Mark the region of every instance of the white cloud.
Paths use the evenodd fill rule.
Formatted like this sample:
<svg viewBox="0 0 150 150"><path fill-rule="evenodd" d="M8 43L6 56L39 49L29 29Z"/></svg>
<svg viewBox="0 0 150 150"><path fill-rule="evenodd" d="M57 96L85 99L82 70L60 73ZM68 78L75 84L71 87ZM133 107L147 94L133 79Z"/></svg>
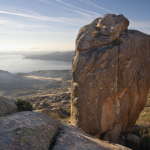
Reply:
<svg viewBox="0 0 150 150"><path fill-rule="evenodd" d="M33 23L29 24L25 23L20 23L13 20L2 18L0 18L0 26L1 28L4 27L6 28L6 26L10 28L46 28L50 26L39 25L37 24L31 24Z"/></svg>
<svg viewBox="0 0 150 150"><path fill-rule="evenodd" d="M0 17L0 33L21 34L46 34L67 35L71 35L74 31L75 29L76 33L77 33L80 27L84 25L89 23L89 19L87 18L74 18L56 17L52 17L44 16L42 15L31 11L18 9L19 8L5 7L0 7L0 14L5 14L5 17ZM12 15L18 17L12 17ZM65 27L68 26L69 28L69 29ZM50 23L53 22L53 24Z"/></svg>
<svg viewBox="0 0 150 150"><path fill-rule="evenodd" d="M135 22L131 20L130 19L130 24L129 28L130 28L134 29L139 30L145 33L150 34L150 22L146 21L143 21L139 22L141 21ZM79 0L89 5L92 5L98 8L106 11L111 13L115 13L111 11L102 7L100 7L100 6L93 3L89 0ZM117 14L116 12L115 14Z"/></svg>
<svg viewBox="0 0 150 150"><path fill-rule="evenodd" d="M140 30L141 31L147 34L150 34L150 21L141 21L135 22L131 20L130 19L130 24L129 28L132 29Z"/></svg>
<svg viewBox="0 0 150 150"><path fill-rule="evenodd" d="M89 0L79 0L89 5L92 5L98 8L106 11L111 13L115 13L111 11L102 7L100 7L100 6L93 3Z"/></svg>
<svg viewBox="0 0 150 150"><path fill-rule="evenodd" d="M13 30L7 30L9 29L4 30L0 29L0 33L3 34L1 33L10 34L38 34L42 35L40 34L51 35L71 35L74 33L70 32L62 32L64 31L57 32L53 32L45 30L46 31L23 31L15 30L17 31Z"/></svg>
<svg viewBox="0 0 150 150"><path fill-rule="evenodd" d="M78 9L85 12L95 15L100 17L101 15L101 14L94 12L83 9L77 7L64 2L61 0L55 0L65 5L69 6L73 8Z"/></svg>
<svg viewBox="0 0 150 150"><path fill-rule="evenodd" d="M63 9L71 11L79 14L86 18L92 19L98 17L102 16L101 15L97 13L90 11L79 8L64 2L60 0L56 0L56 1L64 4L70 7L72 8L69 8L65 7L58 5L57 5L48 1L49 0L38 0L38 1L46 3L52 5L56 6L60 8L64 8ZM74 8L76 9L71 9ZM77 9L79 10L74 10ZM85 13L86 12L88 13ZM91 15L92 14L94 15Z"/></svg>
<svg viewBox="0 0 150 150"><path fill-rule="evenodd" d="M33 12L33 14L30 10L30 14L27 10L27 14L25 11L25 13L17 10L18 9L9 9L7 11L5 7L5 9L0 8L0 14L15 15L13 16L24 17L29 19L33 19L39 21L48 21L62 23L74 25L80 26L80 23L77 23L78 18L72 18L56 17L50 17L44 16L40 14Z"/></svg>

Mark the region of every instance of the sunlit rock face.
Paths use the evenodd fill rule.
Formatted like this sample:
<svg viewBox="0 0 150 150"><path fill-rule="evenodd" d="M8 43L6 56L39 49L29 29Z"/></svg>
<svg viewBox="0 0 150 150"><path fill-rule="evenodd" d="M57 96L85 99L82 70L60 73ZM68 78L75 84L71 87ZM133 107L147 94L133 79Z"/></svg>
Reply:
<svg viewBox="0 0 150 150"><path fill-rule="evenodd" d="M90 134L102 134L101 138L113 142L115 142L122 131L129 131L130 129L135 123L140 113L146 105L147 95L150 85L150 36L135 30L127 30L129 23L128 19L121 15L108 14L100 18L95 19L92 23L81 28L76 39L76 48L72 66L72 73L73 77L72 82L72 90L71 113L71 124Z"/></svg>

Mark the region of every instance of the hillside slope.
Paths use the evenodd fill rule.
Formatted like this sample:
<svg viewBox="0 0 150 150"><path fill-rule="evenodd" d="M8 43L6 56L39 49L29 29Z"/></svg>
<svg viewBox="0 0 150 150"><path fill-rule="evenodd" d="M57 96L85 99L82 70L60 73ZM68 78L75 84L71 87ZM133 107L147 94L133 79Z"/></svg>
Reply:
<svg viewBox="0 0 150 150"><path fill-rule="evenodd" d="M58 52L49 53L51 54L37 55L26 55L25 57L28 59L37 59L46 60L50 60L61 61L72 62L72 60L74 56L74 51L62 52L56 51Z"/></svg>

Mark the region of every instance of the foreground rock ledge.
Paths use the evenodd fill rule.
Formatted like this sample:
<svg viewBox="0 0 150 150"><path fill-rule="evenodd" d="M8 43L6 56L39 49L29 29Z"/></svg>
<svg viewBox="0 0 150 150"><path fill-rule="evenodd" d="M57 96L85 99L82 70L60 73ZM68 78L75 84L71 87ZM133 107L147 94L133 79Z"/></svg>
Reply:
<svg viewBox="0 0 150 150"><path fill-rule="evenodd" d="M115 144L116 145L110 144L110 143L98 140L74 127L58 121L44 114L35 112L22 112L18 113L15 113L11 115L4 117L0 117L0 150L46 150L50 149L57 150L77 150L81 149L88 150L90 149L95 150L106 150L104 149L110 150L114 149L115 150L128 150L128 148Z"/></svg>
<svg viewBox="0 0 150 150"><path fill-rule="evenodd" d="M72 71L73 76L72 83L71 119L71 124L90 134L97 134L101 135L101 139L107 140L115 143L121 132L126 132L131 130L131 128L135 123L140 113L146 105L147 95L150 85L150 36L135 30L126 30L130 22L122 15L114 15L108 14L101 18L97 18L90 24L81 28L77 37L75 55L73 60Z"/></svg>

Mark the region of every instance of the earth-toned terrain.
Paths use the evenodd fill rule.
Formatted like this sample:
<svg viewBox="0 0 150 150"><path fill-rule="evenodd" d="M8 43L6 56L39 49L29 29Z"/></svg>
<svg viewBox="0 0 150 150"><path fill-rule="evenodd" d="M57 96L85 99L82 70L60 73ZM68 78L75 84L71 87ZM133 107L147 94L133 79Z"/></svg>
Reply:
<svg viewBox="0 0 150 150"><path fill-rule="evenodd" d="M5 71L0 71L0 123L1 127L0 134L0 149L4 150L29 149L59 150L82 149L88 150L89 149L97 150L102 149L112 149L125 150L129 148L136 150L150 150L150 121L149 116L150 96L148 92L150 83L149 72L150 52L150 36L134 30L128 30L129 20L122 15L108 14L100 18L95 19L92 23L81 28L76 40L76 48L72 66L72 70L64 70L38 71L27 73L12 74Z"/></svg>
<svg viewBox="0 0 150 150"><path fill-rule="evenodd" d="M57 94L65 92L69 92L71 88L71 83L72 75L71 70L51 70L49 71L45 70L42 71L37 71L28 73L24 73L12 74L6 71L0 71L0 92L1 96L4 96L10 99L16 99L20 98L23 99L35 97L42 96Z"/></svg>

